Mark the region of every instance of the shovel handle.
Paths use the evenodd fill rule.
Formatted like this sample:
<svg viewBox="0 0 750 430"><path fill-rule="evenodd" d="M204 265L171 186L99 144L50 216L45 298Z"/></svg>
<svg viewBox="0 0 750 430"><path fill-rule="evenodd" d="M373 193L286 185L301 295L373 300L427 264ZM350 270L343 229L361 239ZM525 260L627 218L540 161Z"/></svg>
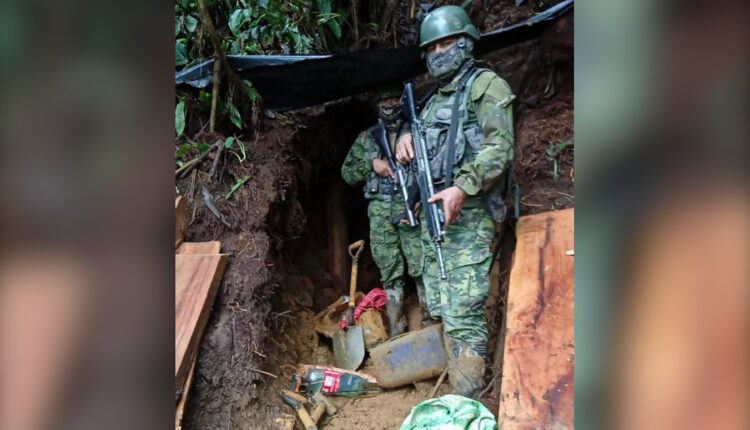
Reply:
<svg viewBox="0 0 750 430"><path fill-rule="evenodd" d="M348 249L350 256L354 259L355 263L358 259L359 255L362 250L365 243L365 240L359 240L349 245ZM354 250L358 250L357 251L355 255Z"/></svg>
<svg viewBox="0 0 750 430"><path fill-rule="evenodd" d="M349 245L348 249L349 253L353 260L350 282L350 289L349 316L350 320L353 319L353 310L355 306L356 296L356 288L358 269L358 260L359 256L362 251L365 244L365 240L359 240ZM350 325L354 321L349 321ZM353 251L356 250L356 253Z"/></svg>
<svg viewBox="0 0 750 430"><path fill-rule="evenodd" d="M357 279L358 267L356 260L355 260L352 266L352 269L350 281L350 295L349 310L353 312L355 306L356 296L355 298L356 290L356 283Z"/></svg>

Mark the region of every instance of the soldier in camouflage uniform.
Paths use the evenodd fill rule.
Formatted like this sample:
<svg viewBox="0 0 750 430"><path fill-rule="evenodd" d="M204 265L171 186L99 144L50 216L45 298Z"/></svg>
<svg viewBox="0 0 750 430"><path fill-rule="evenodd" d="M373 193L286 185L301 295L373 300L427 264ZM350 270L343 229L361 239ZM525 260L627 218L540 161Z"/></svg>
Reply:
<svg viewBox="0 0 750 430"><path fill-rule="evenodd" d="M415 279L421 299L425 296L421 282L422 260L421 231L419 227L410 227L404 223L394 225L388 220L404 212L403 198L398 190L394 189L393 172L373 136L364 130L356 139L345 160L341 170L342 176L349 185L355 185L364 181L364 196L369 201L368 212L370 224L370 245L373 258L380 270L383 288L388 298L386 310L392 337L405 331L406 321L403 311L403 304L405 273L405 260L408 267L408 274ZM398 86L376 92L372 100L381 123L385 125L392 151L395 151L396 138L403 122L398 103L401 92ZM413 182L413 174L406 168L408 182ZM426 312L425 305L422 313Z"/></svg>
<svg viewBox="0 0 750 430"><path fill-rule="evenodd" d="M511 103L514 97L508 84L491 70L475 68L472 55L474 41L479 39L479 34L463 10L456 6L445 6L436 9L426 16L420 28L420 46L424 51L429 73L440 81L440 88L427 102L419 115L426 128L425 142L436 192L430 202L442 201L446 219L446 236L442 246L448 280L440 280L434 246L423 222L423 244L425 255L423 276L427 305L432 316L443 320L446 349L449 357L448 372L454 392L466 396L475 395L482 387L488 335L484 314L489 288L489 272L492 262L491 242L494 234L493 222L501 222L505 216L505 207L501 194L513 157L513 124ZM414 158L412 137L409 131L399 138L396 157L403 164ZM454 121L457 127L453 160L447 160L449 128Z"/></svg>

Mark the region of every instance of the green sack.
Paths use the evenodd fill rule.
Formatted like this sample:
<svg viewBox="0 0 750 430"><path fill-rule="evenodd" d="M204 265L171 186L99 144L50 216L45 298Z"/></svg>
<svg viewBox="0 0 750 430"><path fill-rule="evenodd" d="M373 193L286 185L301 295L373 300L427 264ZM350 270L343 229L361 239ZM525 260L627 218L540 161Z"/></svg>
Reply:
<svg viewBox="0 0 750 430"><path fill-rule="evenodd" d="M414 407L409 415L401 425L400 430L437 429L444 430L497 430L497 421L490 411L479 402L459 395L448 394L438 398L426 400Z"/></svg>

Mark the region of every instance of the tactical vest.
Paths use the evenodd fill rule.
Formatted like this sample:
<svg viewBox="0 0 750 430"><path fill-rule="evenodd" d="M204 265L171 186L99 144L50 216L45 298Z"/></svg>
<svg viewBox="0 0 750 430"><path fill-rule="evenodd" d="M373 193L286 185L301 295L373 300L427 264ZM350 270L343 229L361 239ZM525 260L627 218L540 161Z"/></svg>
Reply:
<svg viewBox="0 0 750 430"><path fill-rule="evenodd" d="M367 174L363 189L365 199L370 200L374 199L384 201L391 201L396 192L394 189L395 184L391 178L382 178L373 171ZM384 158L383 154L374 138L367 132L365 132L364 150L365 156L367 160L373 160L376 158ZM387 137L390 139L390 132Z"/></svg>
<svg viewBox="0 0 750 430"><path fill-rule="evenodd" d="M469 101L472 87L478 76L489 69L479 68L473 68L466 72L470 74L467 78L463 91L457 86L456 90L447 97L437 94L432 97L419 115L424 122L426 133L426 146L433 181L436 191L440 191L446 187L446 174L450 174L453 179L461 167L476 160L483 141L483 131L477 119L473 104ZM498 179L491 189L482 193L486 199L494 221L501 222L505 219L507 209L503 199L503 190L505 186L507 173L503 172L503 177ZM459 99L458 122L454 148L454 158L452 163L446 163L448 148L447 143L452 116L453 105L457 96ZM446 166L449 166L450 172L446 172Z"/></svg>

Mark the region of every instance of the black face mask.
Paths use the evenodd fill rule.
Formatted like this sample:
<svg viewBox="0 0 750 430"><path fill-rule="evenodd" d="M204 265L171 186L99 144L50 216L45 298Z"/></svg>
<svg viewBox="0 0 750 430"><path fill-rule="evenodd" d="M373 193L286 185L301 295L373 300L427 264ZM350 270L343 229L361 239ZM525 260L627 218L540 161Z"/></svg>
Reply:
<svg viewBox="0 0 750 430"><path fill-rule="evenodd" d="M426 58L427 67L430 75L444 82L450 80L467 58L472 58L473 44L472 40L462 36L452 47L442 52L435 54L427 55Z"/></svg>
<svg viewBox="0 0 750 430"><path fill-rule="evenodd" d="M387 107L376 105L376 109L377 115L384 123L394 122L401 119L401 108L398 104L394 106Z"/></svg>

